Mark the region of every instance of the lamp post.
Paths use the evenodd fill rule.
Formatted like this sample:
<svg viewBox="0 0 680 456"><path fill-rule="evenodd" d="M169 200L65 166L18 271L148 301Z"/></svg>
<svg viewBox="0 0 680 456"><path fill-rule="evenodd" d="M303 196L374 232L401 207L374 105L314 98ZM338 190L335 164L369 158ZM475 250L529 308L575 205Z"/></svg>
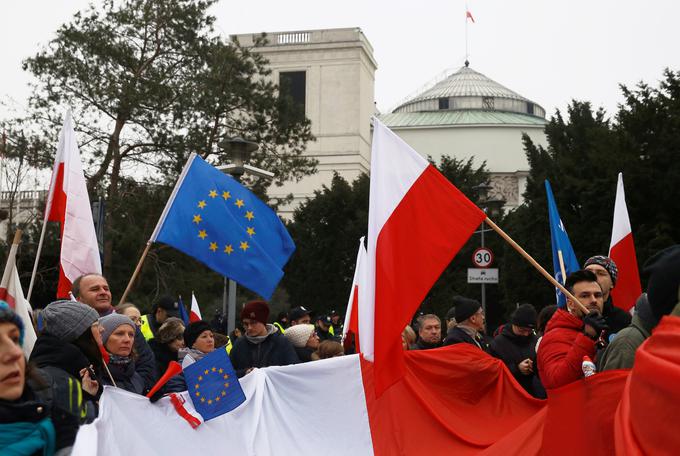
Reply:
<svg viewBox="0 0 680 456"><path fill-rule="evenodd" d="M234 137L232 138L227 138L218 143L218 146L226 152L231 160L230 164L219 166L217 168L232 175L239 183L245 171L249 167L245 163L253 152L259 148L258 144L254 142L246 140L240 137ZM223 314L227 319L227 334L230 334L235 328L236 290L236 282L226 277L224 278L223 301Z"/></svg>
<svg viewBox="0 0 680 456"><path fill-rule="evenodd" d="M483 211L492 218L496 218L501 212L502 207L504 206L506 202L502 197L496 196L489 197L487 193L494 188L486 182L478 185L472 188L478 193L478 202ZM483 312L486 316L486 296L485 283L481 283L481 303ZM484 221L482 221L479 232L481 236L480 245L483 249L485 246L485 231L493 231L492 229L486 230Z"/></svg>

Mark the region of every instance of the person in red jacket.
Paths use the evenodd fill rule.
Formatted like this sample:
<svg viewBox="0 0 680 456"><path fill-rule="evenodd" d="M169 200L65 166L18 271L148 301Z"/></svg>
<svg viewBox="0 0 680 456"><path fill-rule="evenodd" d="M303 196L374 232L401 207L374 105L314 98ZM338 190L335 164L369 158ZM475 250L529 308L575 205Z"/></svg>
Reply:
<svg viewBox="0 0 680 456"><path fill-rule="evenodd" d="M537 361L540 379L546 389L553 389L583 378L582 363L584 355L594 359L596 352L596 342L607 328L605 321L602 316L603 304L603 293L594 273L587 270L579 270L567 277L565 288L573 295L588 309L589 313L585 314L577 303L569 298L567 300L566 309L558 309L546 326L546 330L537 353Z"/></svg>

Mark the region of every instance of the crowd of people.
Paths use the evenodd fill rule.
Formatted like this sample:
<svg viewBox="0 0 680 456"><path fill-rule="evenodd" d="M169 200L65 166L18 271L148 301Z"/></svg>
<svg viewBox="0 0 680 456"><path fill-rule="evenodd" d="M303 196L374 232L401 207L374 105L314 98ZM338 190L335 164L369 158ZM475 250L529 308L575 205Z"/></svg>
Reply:
<svg viewBox="0 0 680 456"><path fill-rule="evenodd" d="M335 311L312 318L313 313L301 305L281 314L270 324L270 308L266 302L257 300L244 303L240 313L241 327L227 336L206 320L186 324L180 319L179 302L167 297L159 299L146 316L130 303L114 308L107 279L100 274L87 274L75 280L72 289L73 300L52 302L34 316L38 337L27 361L22 349L25 325L7 303L0 302L0 453L21 455L46 454L68 454L81 424L90 422L97 416L99 399L106 384L145 396L174 360L187 367L217 349L226 349L238 377L248 375L253 369L310 362L342 355L353 350L352 343L343 345L341 316ZM530 303L518 305L506 324L499 326L492 338L486 331L484 310L477 300L460 296L454 297L444 322L435 314L421 315L401 333L404 350L427 350L454 344L469 344L503 362L522 388L533 397L545 398L550 390L584 377L583 360L594 360L598 371L633 367L637 347L647 338L662 316L675 311L680 283L680 245L660 252L648 261L643 272L649 275L647 291L638 298L633 316L614 305L610 291L616 286L618 270L613 261L606 256L594 256L586 262L583 269L568 276L564 286L578 302L568 296L565 307L547 306L539 311ZM186 390L183 375L173 376L150 400L155 401L166 393Z"/></svg>

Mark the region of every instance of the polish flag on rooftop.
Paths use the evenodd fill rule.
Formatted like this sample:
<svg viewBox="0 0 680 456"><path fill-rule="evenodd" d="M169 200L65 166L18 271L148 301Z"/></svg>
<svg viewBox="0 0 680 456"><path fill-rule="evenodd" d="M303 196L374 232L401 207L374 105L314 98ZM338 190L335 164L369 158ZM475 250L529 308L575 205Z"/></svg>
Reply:
<svg viewBox="0 0 680 456"><path fill-rule="evenodd" d="M378 120L374 118L374 129L372 143L366 285L359 288L359 328L362 354L376 363L376 393L380 395L404 374L403 354L400 335L441 273L479 225L486 217L485 213L467 198L431 164Z"/></svg>
<svg viewBox="0 0 680 456"><path fill-rule="evenodd" d="M61 244L57 297L68 298L72 282L81 275L88 273L101 273L101 263L90 203L70 110L66 115L61 132L46 206L45 221L60 222Z"/></svg>
<svg viewBox="0 0 680 456"><path fill-rule="evenodd" d="M618 276L615 286L611 292L613 304L627 311L632 307L642 292L632 231L626 204L622 174L619 172L617 186L612 233L609 253L609 257L617 264Z"/></svg>

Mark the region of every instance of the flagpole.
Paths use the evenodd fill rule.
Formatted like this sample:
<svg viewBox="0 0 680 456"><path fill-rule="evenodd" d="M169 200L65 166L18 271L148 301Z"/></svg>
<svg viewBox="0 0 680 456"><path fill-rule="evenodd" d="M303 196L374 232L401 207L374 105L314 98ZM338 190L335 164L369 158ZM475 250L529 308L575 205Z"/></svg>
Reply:
<svg viewBox="0 0 680 456"><path fill-rule="evenodd" d="M44 240L47 224L47 214L46 216L43 225L37 249L31 277L29 287L26 298L27 301L30 302L37 272L38 265Z"/></svg>
<svg viewBox="0 0 680 456"><path fill-rule="evenodd" d="M588 309L571 293L550 274L533 258L520 246L506 233L492 221L487 217L484 221L505 240L533 266L539 272L550 282L562 292L566 296L572 300L586 314L590 313Z"/></svg>
<svg viewBox="0 0 680 456"><path fill-rule="evenodd" d="M16 261L16 251L21 241L22 230L18 228L14 235L13 241L10 247L10 250L8 254L5 268L2 275L2 280L0 280L0 286L7 286L12 268L13 268Z"/></svg>
<svg viewBox="0 0 680 456"><path fill-rule="evenodd" d="M468 4L466 1L465 6L466 10L465 21L465 61L468 62L469 60L468 39L468 17L467 15L469 10L468 9Z"/></svg>
<svg viewBox="0 0 680 456"><path fill-rule="evenodd" d="M140 271L144 261L150 249L152 242L148 241L144 250L133 273L121 298L118 305L120 305L124 303Z"/></svg>

